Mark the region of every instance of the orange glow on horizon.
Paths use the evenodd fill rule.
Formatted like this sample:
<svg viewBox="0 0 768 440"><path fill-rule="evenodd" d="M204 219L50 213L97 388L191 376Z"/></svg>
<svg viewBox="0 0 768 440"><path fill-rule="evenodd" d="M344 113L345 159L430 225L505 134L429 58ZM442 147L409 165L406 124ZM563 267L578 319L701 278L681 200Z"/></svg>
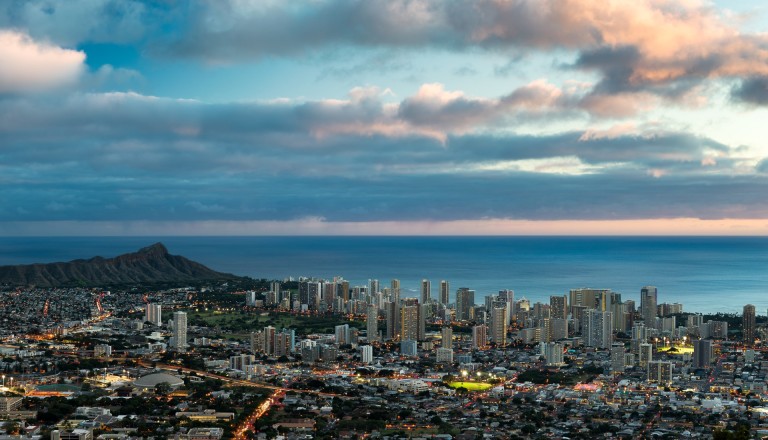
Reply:
<svg viewBox="0 0 768 440"><path fill-rule="evenodd" d="M192 221L170 222L161 221L149 222L78 222L70 221L6 223L0 232L11 233L1 235L32 236L144 236L148 235L169 236L191 236L308 235L414 235L554 235L615 236L630 235L649 236L660 235L679 236L768 236L768 219L729 219L707 220L691 218L615 220L529 220L493 219L437 221L424 220L416 221L332 222L315 217L284 221Z"/></svg>

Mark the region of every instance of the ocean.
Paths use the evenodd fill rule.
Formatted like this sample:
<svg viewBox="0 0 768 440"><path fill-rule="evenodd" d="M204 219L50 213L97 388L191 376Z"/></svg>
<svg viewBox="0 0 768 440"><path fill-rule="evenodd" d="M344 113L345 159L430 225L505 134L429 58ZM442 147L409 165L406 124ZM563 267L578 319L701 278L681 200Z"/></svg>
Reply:
<svg viewBox="0 0 768 440"><path fill-rule="evenodd" d="M461 286L476 290L476 302L482 303L482 298L501 289L513 289L518 299L526 296L532 302L549 302L549 295L565 295L570 289L580 287L609 288L638 303L641 286L652 285L658 288L658 303L683 303L685 311L740 313L746 303L754 304L760 316L768 311L768 237L345 237L250 237L0 237L0 265L55 262L98 256L109 257L132 251L159 241L166 245L170 253L187 257L219 271L260 278L275 279L306 277L331 278L341 275L353 285L366 285L369 279L378 279L382 287L388 286L392 278L400 279L405 295L417 296L423 278L432 280L433 298L437 295L440 280L449 280L452 293Z"/></svg>

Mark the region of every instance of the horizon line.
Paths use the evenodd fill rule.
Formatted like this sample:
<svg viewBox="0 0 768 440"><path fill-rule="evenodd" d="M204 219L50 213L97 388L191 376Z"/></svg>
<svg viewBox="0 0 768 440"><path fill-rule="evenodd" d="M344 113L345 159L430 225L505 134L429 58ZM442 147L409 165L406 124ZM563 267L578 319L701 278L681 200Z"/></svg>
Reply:
<svg viewBox="0 0 768 440"><path fill-rule="evenodd" d="M271 220L246 221L232 220L134 221L78 221L74 220L19 222L0 222L0 237L92 237L209 236L213 237L240 236L489 236L626 236L755 236L768 236L768 219L726 219L708 220L692 218L602 220L521 220L505 219L378 221L354 222L329 221L319 216L281 221Z"/></svg>

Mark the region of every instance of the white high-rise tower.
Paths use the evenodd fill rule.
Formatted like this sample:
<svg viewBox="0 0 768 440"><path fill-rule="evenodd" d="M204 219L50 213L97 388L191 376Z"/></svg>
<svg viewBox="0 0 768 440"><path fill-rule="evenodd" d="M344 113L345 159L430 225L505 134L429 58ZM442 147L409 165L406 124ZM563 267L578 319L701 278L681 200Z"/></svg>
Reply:
<svg viewBox="0 0 768 440"><path fill-rule="evenodd" d="M145 320L151 323L156 326L162 326L162 305L158 304L147 303L146 305Z"/></svg>
<svg viewBox="0 0 768 440"><path fill-rule="evenodd" d="M173 339L174 337L173 346L177 351L185 351L187 344L187 316L186 312L177 311L173 313Z"/></svg>

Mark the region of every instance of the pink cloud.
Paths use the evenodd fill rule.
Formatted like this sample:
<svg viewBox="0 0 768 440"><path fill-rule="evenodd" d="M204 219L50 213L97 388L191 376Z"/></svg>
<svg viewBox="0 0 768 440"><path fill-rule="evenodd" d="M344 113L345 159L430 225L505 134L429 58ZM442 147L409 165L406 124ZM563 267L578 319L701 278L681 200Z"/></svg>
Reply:
<svg viewBox="0 0 768 440"><path fill-rule="evenodd" d="M25 34L19 32L7 30L0 30L0 92L32 92L46 90L76 83L85 70L84 66L85 56L83 52L66 49L45 43L35 41Z"/></svg>

